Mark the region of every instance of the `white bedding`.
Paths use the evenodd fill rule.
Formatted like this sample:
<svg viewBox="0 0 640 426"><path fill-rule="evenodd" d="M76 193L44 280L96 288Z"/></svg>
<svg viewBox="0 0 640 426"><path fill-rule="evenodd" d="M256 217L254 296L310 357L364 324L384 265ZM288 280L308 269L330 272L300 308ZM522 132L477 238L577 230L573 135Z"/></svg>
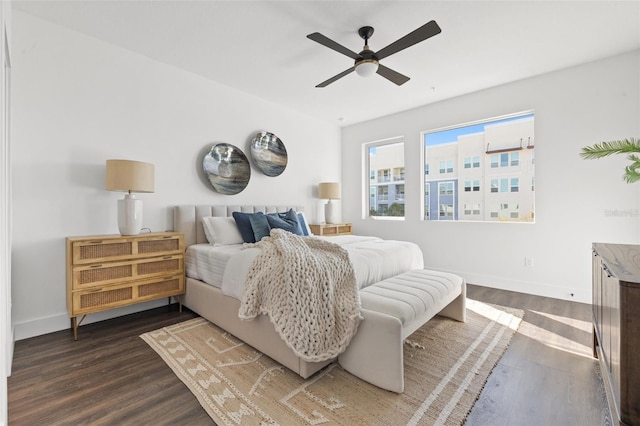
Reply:
<svg viewBox="0 0 640 426"><path fill-rule="evenodd" d="M317 236L313 238L321 238L340 245L347 251L354 268L358 288L362 288L409 270L423 268L423 255L419 247L414 243L403 241L385 240L375 237L347 235L343 236L323 237ZM185 261L187 276L203 281L211 285L221 288L224 294L240 300L242 295L245 279L252 261L259 252L259 248L248 248L244 249L242 244L222 246L214 246L207 244L196 244L187 249Z"/></svg>

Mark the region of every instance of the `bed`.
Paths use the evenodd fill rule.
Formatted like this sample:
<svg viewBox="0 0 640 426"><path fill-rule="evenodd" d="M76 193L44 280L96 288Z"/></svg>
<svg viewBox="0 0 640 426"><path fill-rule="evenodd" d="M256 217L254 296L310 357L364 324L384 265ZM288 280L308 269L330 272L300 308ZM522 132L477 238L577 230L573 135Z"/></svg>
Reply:
<svg viewBox="0 0 640 426"><path fill-rule="evenodd" d="M278 334L267 316L262 315L250 321L238 319L240 304L239 295L242 290L243 275L251 256L250 251L259 249L244 249L242 244L216 247L209 245L201 219L208 217L231 217L233 212L256 213L283 213L290 210L303 211L301 206L230 206L208 205L183 205L174 207L174 230L184 234L186 251L185 260L187 274L186 281L186 292L182 299L183 305L305 378L310 376L332 361L312 362L306 361L295 355ZM353 236L337 236L333 237L319 237L338 244L346 249L352 262L359 289L363 288L382 280L410 270L423 268L423 256L419 247L413 243L401 241L386 241L375 237Z"/></svg>

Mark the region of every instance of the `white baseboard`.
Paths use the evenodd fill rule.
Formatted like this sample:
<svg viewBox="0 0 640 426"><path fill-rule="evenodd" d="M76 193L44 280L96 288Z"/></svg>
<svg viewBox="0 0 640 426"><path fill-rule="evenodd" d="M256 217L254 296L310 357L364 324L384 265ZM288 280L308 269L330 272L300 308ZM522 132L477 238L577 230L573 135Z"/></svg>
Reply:
<svg viewBox="0 0 640 426"><path fill-rule="evenodd" d="M14 323L15 330L14 337L16 341L67 329L71 329L70 319L67 312L56 315L35 319L23 322ZM81 339L82 331L82 326L88 324L129 314L159 307L167 304L167 299L165 298L120 308L100 312L93 314L88 314L77 331Z"/></svg>
<svg viewBox="0 0 640 426"><path fill-rule="evenodd" d="M526 281L520 281L493 276L469 273L462 271L447 271L461 276L470 284L487 287L552 298L582 303L591 304L592 299L591 288L576 288Z"/></svg>

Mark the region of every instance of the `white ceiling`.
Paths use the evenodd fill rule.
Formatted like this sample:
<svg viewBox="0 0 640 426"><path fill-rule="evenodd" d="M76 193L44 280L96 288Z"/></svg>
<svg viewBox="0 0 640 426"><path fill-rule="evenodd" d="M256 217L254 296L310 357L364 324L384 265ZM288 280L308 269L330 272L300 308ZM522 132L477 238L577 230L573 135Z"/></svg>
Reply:
<svg viewBox="0 0 640 426"><path fill-rule="evenodd" d="M640 48L640 0L614 1L233 1L114 1L54 1L13 0L14 8L103 40L340 126L347 125L490 87ZM376 30L368 45L376 51L433 19L443 28L441 34L384 59L382 64L412 78L405 85L397 86L377 75L365 79L353 73L322 89L313 86L354 65L351 59L306 38L307 34L317 31L356 52L362 49L363 42L357 34L358 27L372 25Z"/></svg>

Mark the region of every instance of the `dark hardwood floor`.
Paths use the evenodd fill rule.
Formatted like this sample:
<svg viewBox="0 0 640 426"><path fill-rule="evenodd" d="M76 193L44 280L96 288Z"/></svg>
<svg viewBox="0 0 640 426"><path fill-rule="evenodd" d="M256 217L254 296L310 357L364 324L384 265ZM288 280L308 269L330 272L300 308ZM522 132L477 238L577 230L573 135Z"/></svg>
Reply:
<svg viewBox="0 0 640 426"><path fill-rule="evenodd" d="M12 374L8 379L9 406L8 417L10 425L81 425L213 425L213 422L188 389L174 374L161 359L138 335L198 316L185 308L181 314L173 304L171 309L164 307L79 327L78 341L74 341L71 330L62 331L19 341L15 345Z"/></svg>
<svg viewBox="0 0 640 426"><path fill-rule="evenodd" d="M484 389L466 421L466 425L509 426L523 425L542 426L589 426L612 425L598 361L592 357L592 318L590 305L469 285L468 298L524 310L525 314L517 334L513 338L509 347L493 371Z"/></svg>
<svg viewBox="0 0 640 426"><path fill-rule="evenodd" d="M214 424L191 393L146 343L137 336L143 333L197 316L186 309L180 314L174 304L172 309L160 308L79 327L79 341L73 341L70 329L16 342L12 375L8 380L8 412L10 425L104 424L109 425L205 425ZM597 361L591 358L591 317L588 305L469 285L468 292L469 298L526 310L523 323L511 344L491 375L484 390L467 420L466 425L534 425L538 426L573 425L611 425Z"/></svg>

